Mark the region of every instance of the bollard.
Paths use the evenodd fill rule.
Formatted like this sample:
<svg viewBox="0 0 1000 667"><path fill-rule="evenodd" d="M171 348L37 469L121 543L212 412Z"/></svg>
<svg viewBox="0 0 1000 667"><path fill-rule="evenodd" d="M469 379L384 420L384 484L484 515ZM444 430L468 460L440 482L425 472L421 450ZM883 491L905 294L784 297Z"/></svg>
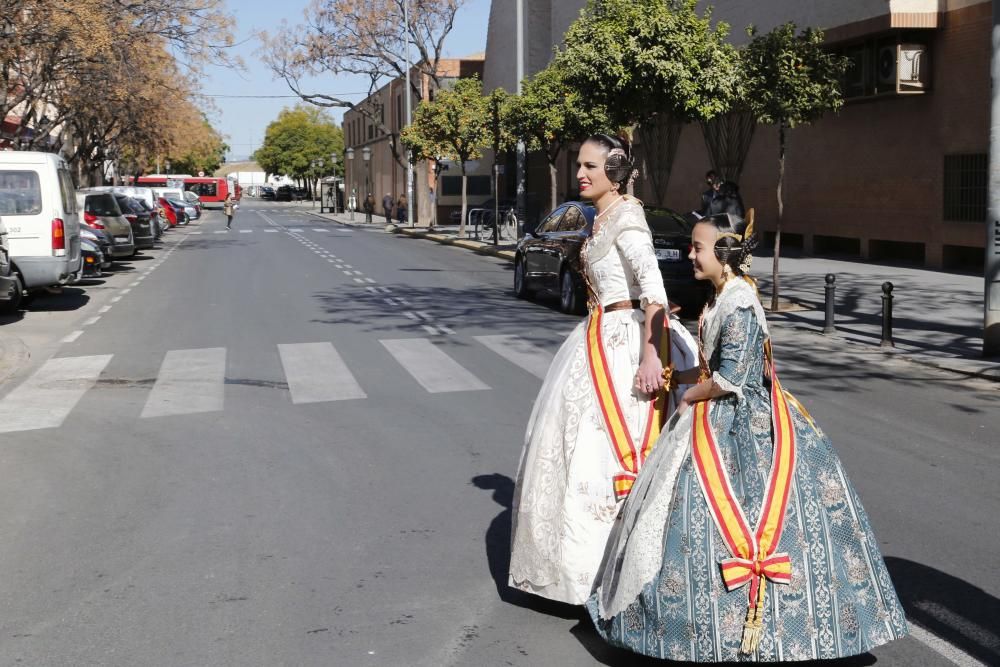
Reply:
<svg viewBox="0 0 1000 667"><path fill-rule="evenodd" d="M892 305L893 299L892 292L894 288L893 284L888 281L882 284L882 302L883 306L882 313L883 318L882 323L882 334L881 347L894 347L892 336Z"/></svg>
<svg viewBox="0 0 1000 667"><path fill-rule="evenodd" d="M835 284L836 278L835 274L830 273L825 276L825 322L823 332L824 334L835 333L836 329L834 324L835 312L835 292L836 288Z"/></svg>

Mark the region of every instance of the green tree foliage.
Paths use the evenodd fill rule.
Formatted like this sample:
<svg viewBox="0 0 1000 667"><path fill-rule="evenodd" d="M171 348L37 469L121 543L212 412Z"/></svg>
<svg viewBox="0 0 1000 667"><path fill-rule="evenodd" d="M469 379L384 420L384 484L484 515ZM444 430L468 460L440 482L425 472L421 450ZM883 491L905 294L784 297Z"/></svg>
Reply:
<svg viewBox="0 0 1000 667"><path fill-rule="evenodd" d="M317 176L312 167L313 161L322 159L329 166L331 154L336 153L340 158L336 167L338 172L343 164L344 143L342 130L327 112L310 105L300 104L293 108L281 110L277 119L268 125L263 144L252 156L268 174L280 174L303 180Z"/></svg>
<svg viewBox="0 0 1000 667"><path fill-rule="evenodd" d="M403 130L401 137L403 145L413 151L415 160L435 159L445 158L459 164L462 180L462 199L459 235L464 236L468 208L467 195L467 162L482 158L482 149L490 143L490 116L489 99L483 95L481 80L476 77L458 79L451 88L438 90L433 101L422 101L415 110L412 123Z"/></svg>
<svg viewBox="0 0 1000 667"><path fill-rule="evenodd" d="M741 53L747 89L747 103L759 123L777 125L779 133L779 150L776 233L774 246L772 310L777 310L779 305L779 264L783 209L782 191L784 178L787 130L801 124L807 124L818 119L827 112L839 110L844 104L839 81L848 64L847 59L825 51L822 46L824 36L822 32L808 27L798 34L794 23L786 23L765 34L758 35L752 26L747 33L753 38Z"/></svg>
<svg viewBox="0 0 1000 667"><path fill-rule="evenodd" d="M606 108L612 122L619 126L629 126L646 120L656 113L665 112L684 122L707 120L728 110L739 84L738 56L734 48L726 42L730 26L719 21L713 29L710 10L699 16L696 10L697 0L589 0L588 5L566 33L563 47L555 59L564 70L567 83L577 89L590 105Z"/></svg>
<svg viewBox="0 0 1000 667"><path fill-rule="evenodd" d="M200 121L194 125L177 146L168 158L172 164L172 172L177 173L196 174L200 172L212 175L224 162L226 153L229 149L223 138L215 129L204 114L200 114Z"/></svg>
<svg viewBox="0 0 1000 667"><path fill-rule="evenodd" d="M549 165L550 184L550 209L557 207L557 162L567 144L584 139L591 134L608 129L610 121L606 108L585 97L580 90L567 82L565 69L556 61L523 83L521 95L510 99L507 118L512 134L524 139L529 150L539 150L543 152Z"/></svg>

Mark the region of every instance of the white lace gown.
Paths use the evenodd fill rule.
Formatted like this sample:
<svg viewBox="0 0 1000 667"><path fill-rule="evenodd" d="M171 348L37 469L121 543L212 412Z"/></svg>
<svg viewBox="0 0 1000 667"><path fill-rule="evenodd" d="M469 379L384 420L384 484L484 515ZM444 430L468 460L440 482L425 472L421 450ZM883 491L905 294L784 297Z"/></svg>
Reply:
<svg viewBox="0 0 1000 667"><path fill-rule="evenodd" d="M586 348L587 317L574 329L555 356L533 408L527 428L514 497L511 558L508 584L512 587L561 602L583 604L590 595L612 527L621 505L614 494L613 477L622 471L605 428L590 377ZM582 259L591 285L603 306L626 300L639 300L643 309L651 303L667 307L667 299L649 231L641 205L630 198L617 204L582 250ZM644 325L644 310L628 309L605 313L601 332L615 390L630 432L637 445L644 434L652 396L634 391L633 382L639 365ZM697 366L697 348L693 338L675 318L671 325L674 366L679 370Z"/></svg>

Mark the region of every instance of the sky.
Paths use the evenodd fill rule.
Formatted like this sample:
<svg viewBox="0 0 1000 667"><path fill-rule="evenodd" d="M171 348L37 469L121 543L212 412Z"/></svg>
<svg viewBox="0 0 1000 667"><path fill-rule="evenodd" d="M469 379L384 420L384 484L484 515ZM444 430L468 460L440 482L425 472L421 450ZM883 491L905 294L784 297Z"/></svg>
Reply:
<svg viewBox="0 0 1000 667"><path fill-rule="evenodd" d="M213 126L223 134L231 148L226 160L231 161L245 159L261 144L267 126L283 108L293 106L298 100L283 80L275 80L270 70L257 54L260 44L255 36L260 30L276 31L283 19L290 24L300 24L309 0L285 0L281 3L261 0L227 0L228 9L237 18L234 53L243 59L246 70L240 71L214 66L208 67L202 93L212 96L217 109L209 114ZM445 42L445 57L455 57L484 52L485 46L490 0L466 0L456 16L454 27ZM367 82L356 77L327 75L309 80L302 90L320 92L355 93L347 98L360 102L367 92ZM258 99L234 96L289 96L285 98ZM343 109L330 109L338 123L343 115Z"/></svg>

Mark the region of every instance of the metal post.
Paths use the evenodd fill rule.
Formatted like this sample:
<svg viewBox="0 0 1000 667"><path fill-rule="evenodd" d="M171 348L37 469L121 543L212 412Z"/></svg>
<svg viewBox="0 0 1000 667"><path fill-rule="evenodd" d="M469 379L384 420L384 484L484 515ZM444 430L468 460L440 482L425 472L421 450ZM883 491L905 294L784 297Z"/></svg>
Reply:
<svg viewBox="0 0 1000 667"><path fill-rule="evenodd" d="M990 357L1000 355L1000 0L993 0L992 58L991 67L992 78L989 163L988 168L988 202L984 276L985 276L984 297L985 310L983 340L983 356Z"/></svg>
<svg viewBox="0 0 1000 667"><path fill-rule="evenodd" d="M410 124L412 116L412 96L410 76L411 65L410 52L410 29L408 17L408 10L409 0L404 0L404 23L406 30L406 87L405 91L406 99L406 125ZM408 150L407 155L406 183L407 201L407 221L410 227L414 227L414 208L416 204L414 200L414 175L412 155L412 150Z"/></svg>
<svg viewBox="0 0 1000 667"><path fill-rule="evenodd" d="M526 215L526 147L524 141L518 141L516 148L516 198L517 216L519 220L524 220ZM524 0L516 0L516 94L520 95L522 91L522 84L525 74L524 51Z"/></svg>
<svg viewBox="0 0 1000 667"><path fill-rule="evenodd" d="M892 308L893 299L892 292L894 288L893 284L887 281L882 284L882 332L881 347L894 347L892 332L893 325L892 320L893 319Z"/></svg>
<svg viewBox="0 0 1000 667"><path fill-rule="evenodd" d="M835 307L836 277L833 273L825 275L825 321L823 333L827 334L836 332L834 321L835 315Z"/></svg>

